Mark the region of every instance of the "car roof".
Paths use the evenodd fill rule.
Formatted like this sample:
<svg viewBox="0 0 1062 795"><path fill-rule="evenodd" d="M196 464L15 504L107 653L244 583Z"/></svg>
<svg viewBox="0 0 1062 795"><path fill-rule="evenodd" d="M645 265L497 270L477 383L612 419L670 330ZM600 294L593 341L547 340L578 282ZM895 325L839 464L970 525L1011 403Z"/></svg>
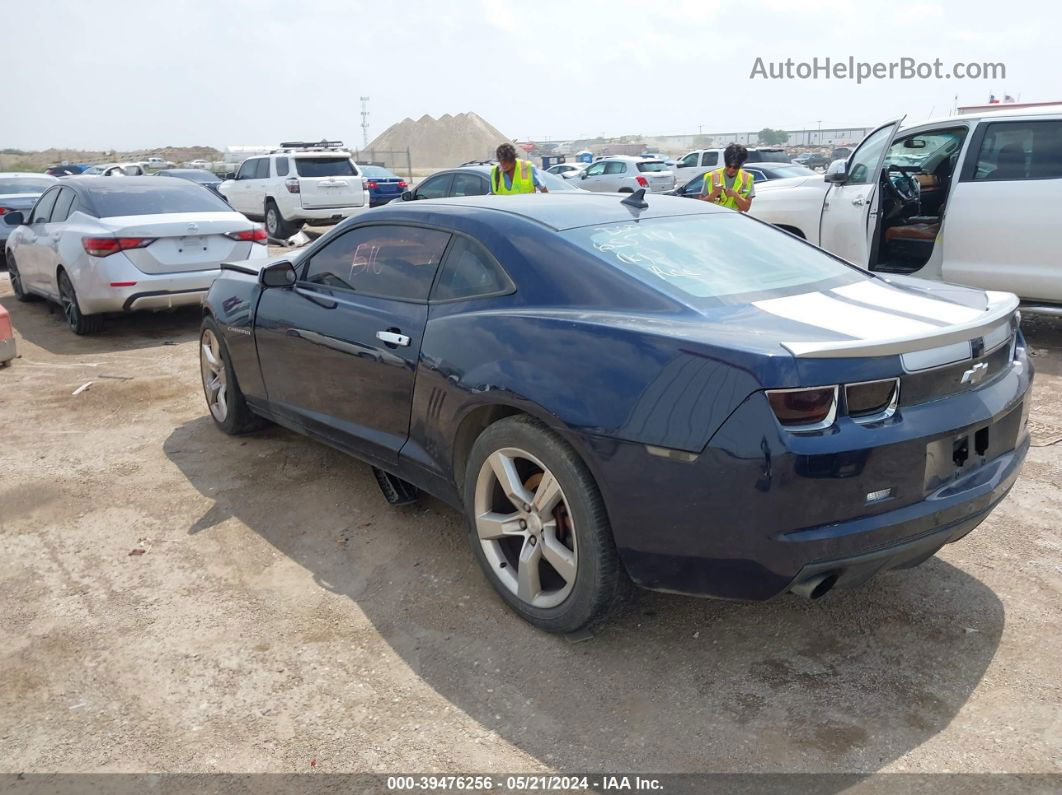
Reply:
<svg viewBox="0 0 1062 795"><path fill-rule="evenodd" d="M703 202L691 202L682 198L657 195L646 195L647 208L640 210L621 203L625 196L618 194L573 191L566 192L501 196L489 195L429 199L403 205L388 205L388 209L400 213L418 213L444 207L480 213L504 213L521 217L559 231L584 226L673 216L724 213L731 212L725 208Z"/></svg>
<svg viewBox="0 0 1062 795"><path fill-rule="evenodd" d="M151 176L127 176L119 178L102 178L91 175L71 175L61 179L61 184L90 190L94 192L119 192L125 188L141 186L151 186L182 190L187 189L202 190L202 188L183 181L165 177Z"/></svg>
<svg viewBox="0 0 1062 795"><path fill-rule="evenodd" d="M45 173L27 172L0 172L0 179L9 178L39 178L47 180L52 180L59 181L56 177Z"/></svg>
<svg viewBox="0 0 1062 795"><path fill-rule="evenodd" d="M986 111L978 113L944 116L909 122L905 119L900 129L904 131L928 125L937 125L951 123L958 126L964 122L973 122L979 120L998 120L1008 118L1015 118L1043 116L1057 116L1062 117L1062 103L1059 103L1040 107L1020 108L1009 108L1004 105L998 110Z"/></svg>

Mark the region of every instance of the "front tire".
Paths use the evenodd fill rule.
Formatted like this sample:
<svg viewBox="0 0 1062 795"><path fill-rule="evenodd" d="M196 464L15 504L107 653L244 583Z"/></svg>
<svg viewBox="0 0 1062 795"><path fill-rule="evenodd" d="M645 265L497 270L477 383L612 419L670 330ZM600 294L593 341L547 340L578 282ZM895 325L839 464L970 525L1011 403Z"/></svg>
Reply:
<svg viewBox="0 0 1062 795"><path fill-rule="evenodd" d="M573 450L543 425L530 417L509 417L490 426L477 439L471 451L465 476L464 497L473 552L495 590L518 615L542 630L559 633L572 632L602 620L619 596L622 573L602 498L590 473Z"/></svg>
<svg viewBox="0 0 1062 795"><path fill-rule="evenodd" d="M60 304L69 327L75 334L81 336L98 333L102 330L104 317L100 314L85 315L81 312L77 296L72 283L65 270L61 270L58 275L58 285L60 296Z"/></svg>
<svg viewBox="0 0 1062 795"><path fill-rule="evenodd" d="M200 357L202 382L208 409L216 426L226 434L238 435L260 428L265 422L250 410L237 382L225 341L214 319L208 316L202 322L200 338Z"/></svg>
<svg viewBox="0 0 1062 795"><path fill-rule="evenodd" d="M265 207L265 226L269 237L278 240L285 240L298 232L302 224L297 225L290 223L284 219L277 205L273 199L267 199Z"/></svg>

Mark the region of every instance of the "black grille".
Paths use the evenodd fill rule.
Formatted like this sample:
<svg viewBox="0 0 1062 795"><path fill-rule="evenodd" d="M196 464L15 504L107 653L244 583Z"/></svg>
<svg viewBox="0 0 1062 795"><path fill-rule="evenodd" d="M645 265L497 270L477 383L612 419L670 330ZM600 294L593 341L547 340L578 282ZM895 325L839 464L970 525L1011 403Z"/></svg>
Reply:
<svg viewBox="0 0 1062 795"><path fill-rule="evenodd" d="M969 391L994 378L1010 365L1011 353L1011 346L1009 341L987 355L953 364L903 376L901 380L900 406L909 406ZM979 379L977 384L962 383L961 379L965 372L981 362L988 363L987 373Z"/></svg>

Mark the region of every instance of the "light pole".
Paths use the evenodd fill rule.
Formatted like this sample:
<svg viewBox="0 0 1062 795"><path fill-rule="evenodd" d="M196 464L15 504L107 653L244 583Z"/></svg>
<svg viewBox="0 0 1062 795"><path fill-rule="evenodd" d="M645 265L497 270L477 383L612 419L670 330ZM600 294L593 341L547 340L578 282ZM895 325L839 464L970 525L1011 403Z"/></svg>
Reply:
<svg viewBox="0 0 1062 795"><path fill-rule="evenodd" d="M371 97L365 96L360 97L361 105L361 112L362 120L361 124L363 135L363 148L367 148L368 140L367 136L368 126L368 119L369 113L367 110L367 103Z"/></svg>

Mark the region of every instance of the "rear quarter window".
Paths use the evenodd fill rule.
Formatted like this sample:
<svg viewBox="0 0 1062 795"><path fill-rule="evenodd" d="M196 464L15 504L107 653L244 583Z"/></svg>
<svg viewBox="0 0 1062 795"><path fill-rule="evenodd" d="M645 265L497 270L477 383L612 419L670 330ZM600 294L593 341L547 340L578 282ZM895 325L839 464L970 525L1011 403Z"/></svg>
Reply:
<svg viewBox="0 0 1062 795"><path fill-rule="evenodd" d="M668 167L666 163L657 161L658 162L642 162L637 164L638 171L643 172L660 172L668 170Z"/></svg>
<svg viewBox="0 0 1062 795"><path fill-rule="evenodd" d="M349 158L322 158L318 157L310 158L297 158L295 160L297 173L301 177L311 178L337 176L357 176L357 171Z"/></svg>

